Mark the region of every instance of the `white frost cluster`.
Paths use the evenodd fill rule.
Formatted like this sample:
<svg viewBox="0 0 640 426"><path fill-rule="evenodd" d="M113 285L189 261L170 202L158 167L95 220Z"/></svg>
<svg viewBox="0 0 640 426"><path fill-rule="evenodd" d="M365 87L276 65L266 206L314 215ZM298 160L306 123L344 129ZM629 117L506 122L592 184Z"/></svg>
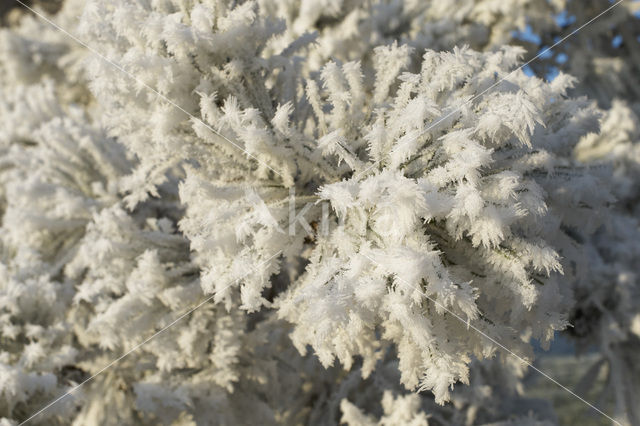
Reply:
<svg viewBox="0 0 640 426"><path fill-rule="evenodd" d="M582 346L599 345L602 357L592 368L592 378L606 362L618 406L615 418L632 424L637 417L632 379L624 376L640 338L638 228L640 161L637 105L619 100L603 111L589 97L571 95L592 92L564 72L550 82L516 69L527 52L512 45L514 30L554 28L553 14L567 7L564 1L529 0L438 1L247 0L67 0L60 12L49 17L105 57L95 55L37 17L25 14L0 36L0 424L18 424L75 385L98 374L77 391L32 419L43 424L347 424L351 425L544 424L557 421L548 403L524 397L521 384L527 367L503 348L532 363L534 340L547 349L557 331L568 329Z"/></svg>

